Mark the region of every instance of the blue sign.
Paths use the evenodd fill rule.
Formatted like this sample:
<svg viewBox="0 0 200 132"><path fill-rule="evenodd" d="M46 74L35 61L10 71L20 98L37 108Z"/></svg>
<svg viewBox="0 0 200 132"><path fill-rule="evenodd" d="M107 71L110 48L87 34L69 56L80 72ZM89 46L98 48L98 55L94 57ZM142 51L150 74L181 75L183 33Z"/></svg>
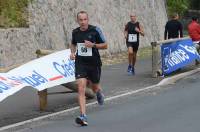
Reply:
<svg viewBox="0 0 200 132"><path fill-rule="evenodd" d="M172 72L189 64L195 60L196 59L200 59L200 56L197 51L191 39L187 39L185 40L181 40L174 42L167 43L162 45L161 48L162 67L163 76L164 75L166 75L172 73Z"/></svg>

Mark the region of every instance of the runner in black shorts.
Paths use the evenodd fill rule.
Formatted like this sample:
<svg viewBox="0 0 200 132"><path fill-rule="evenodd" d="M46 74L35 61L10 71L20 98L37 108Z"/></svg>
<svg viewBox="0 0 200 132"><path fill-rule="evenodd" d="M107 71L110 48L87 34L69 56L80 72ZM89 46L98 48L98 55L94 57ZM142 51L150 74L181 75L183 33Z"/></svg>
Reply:
<svg viewBox="0 0 200 132"><path fill-rule="evenodd" d="M95 67L87 65L84 65L79 64L75 65L75 67L76 71L75 69L75 75L76 79L82 78L86 78L92 82L92 83L97 84L100 82L101 72L101 67L99 66Z"/></svg>
<svg viewBox="0 0 200 132"><path fill-rule="evenodd" d="M144 35L143 29L139 22L136 21L136 16L132 14L130 16L131 21L126 24L124 32L125 38L126 39L126 43L128 50L128 59L129 63L128 67L127 72L132 75L135 75L135 65L137 53L139 46L139 35L141 34L143 37Z"/></svg>
<svg viewBox="0 0 200 132"><path fill-rule="evenodd" d="M71 59L75 59L75 76L77 80L79 97L78 95L78 97L80 108L80 114L81 115L76 118L76 123L82 125L82 126L86 126L88 125L87 121L86 112L85 104L86 106L85 91L86 85L88 81L90 82L93 90L96 94L98 103L103 106L104 100L104 96L101 89L99 84L101 75L101 65L102 65L99 52L98 49L107 49L107 45L105 41L104 37L101 31L98 27L94 26L88 24L89 21L87 12L83 11L80 11L77 15L77 20L80 27L77 28L73 30L72 35L71 53L70 57Z"/></svg>

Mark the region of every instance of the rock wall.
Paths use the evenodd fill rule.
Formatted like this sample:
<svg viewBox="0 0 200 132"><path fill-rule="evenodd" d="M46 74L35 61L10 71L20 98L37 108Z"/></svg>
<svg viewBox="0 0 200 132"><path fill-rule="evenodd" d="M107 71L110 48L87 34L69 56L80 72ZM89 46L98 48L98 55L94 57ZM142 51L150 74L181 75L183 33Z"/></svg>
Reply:
<svg viewBox="0 0 200 132"><path fill-rule="evenodd" d="M114 53L126 50L125 42L123 34L124 26L129 20L129 16L130 12L134 12L137 16L139 22L143 25L145 33L145 37L142 37L141 40L140 47L149 46L152 41L158 40L163 38L163 34L164 26L167 20L167 18L165 6L165 2L162 0L35 0L29 5L30 17L29 28L25 29L21 28L15 29L0 29L0 67L4 67L23 63L35 58L36 57L35 52L37 48L46 49L50 49L61 50L69 47L71 36L71 31L78 26L76 22L76 13L81 10L86 10L89 14L90 20L90 24L96 25L100 27L103 31L107 40L109 46L108 50L101 52L101 54L107 54Z"/></svg>

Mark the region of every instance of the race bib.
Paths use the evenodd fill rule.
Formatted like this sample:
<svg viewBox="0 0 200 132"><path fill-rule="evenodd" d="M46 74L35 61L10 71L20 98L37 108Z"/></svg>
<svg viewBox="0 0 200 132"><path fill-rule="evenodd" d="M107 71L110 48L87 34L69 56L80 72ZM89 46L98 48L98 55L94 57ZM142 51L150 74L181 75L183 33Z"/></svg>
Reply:
<svg viewBox="0 0 200 132"><path fill-rule="evenodd" d="M137 42L137 34L129 34L128 37L128 42Z"/></svg>
<svg viewBox="0 0 200 132"><path fill-rule="evenodd" d="M77 43L78 51L78 56L92 56L92 48L88 48L84 46L86 45L83 43Z"/></svg>

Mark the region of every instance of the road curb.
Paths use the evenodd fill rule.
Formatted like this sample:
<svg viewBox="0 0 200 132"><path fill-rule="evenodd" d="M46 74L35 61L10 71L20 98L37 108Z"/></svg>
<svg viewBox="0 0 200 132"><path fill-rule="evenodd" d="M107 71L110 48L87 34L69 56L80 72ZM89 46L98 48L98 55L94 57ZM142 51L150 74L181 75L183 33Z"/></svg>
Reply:
<svg viewBox="0 0 200 132"><path fill-rule="evenodd" d="M181 73L177 75L170 77L164 79L157 84L157 86L161 86L166 85L173 84L177 81L187 76L200 72L200 68L198 68L187 72Z"/></svg>
<svg viewBox="0 0 200 132"><path fill-rule="evenodd" d="M122 97L123 97L134 94L141 92L145 92L144 91L153 89L157 87L166 85L170 84L174 84L177 81L187 76L194 74L198 72L200 72L200 68L198 68L191 71L186 72L170 77L164 79L157 84L155 85L150 86L143 88L139 88L141 89L131 91L117 95L109 97L106 98L105 101L108 101ZM51 119L52 118L69 112L74 111L79 109L79 106L77 106L69 109L54 113L46 115L31 119L17 123L2 127L0 127L0 132L5 131L16 131L14 130L19 129L23 128L23 126L31 124L35 122L35 123L39 121L47 119ZM86 104L87 107L98 104L97 103L96 101L91 103Z"/></svg>

